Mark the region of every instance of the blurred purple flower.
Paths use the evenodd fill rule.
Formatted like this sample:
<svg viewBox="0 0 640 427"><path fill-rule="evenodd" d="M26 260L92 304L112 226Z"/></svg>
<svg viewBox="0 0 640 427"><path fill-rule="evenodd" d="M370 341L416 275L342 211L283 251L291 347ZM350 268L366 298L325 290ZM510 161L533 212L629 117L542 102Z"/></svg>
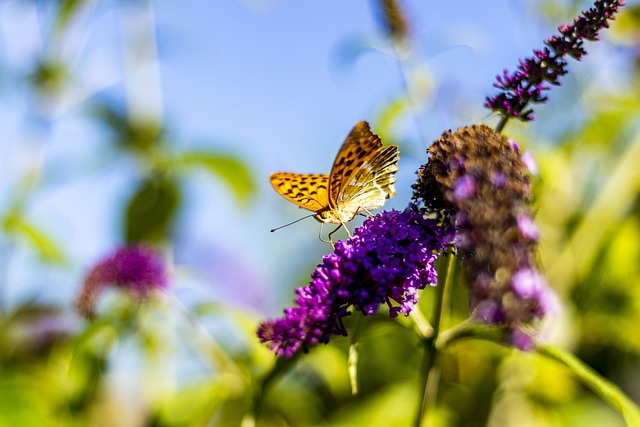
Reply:
<svg viewBox="0 0 640 427"><path fill-rule="evenodd" d="M598 34L601 29L609 27L608 21L615 19L615 15L620 7L624 6L624 0L596 0L592 8L587 11L583 11L581 16L574 19L573 25L563 25L557 28L561 34L552 37L544 42L547 46L542 50L534 50L534 57L522 60L514 73L510 73L505 69L502 76L498 75L494 86L502 91L492 98L487 98L485 106L507 119L514 117L526 122L534 120L533 109L525 109L529 103L543 103L548 99L542 92L549 90L551 85L560 85L560 77L567 73L565 59L567 55L579 61L587 53L583 46L584 40L595 41L599 40Z"/></svg>
<svg viewBox="0 0 640 427"><path fill-rule="evenodd" d="M167 274L164 262L152 248L142 245L135 245L121 247L94 266L85 277L80 293L76 299L75 306L80 313L88 317L93 315L100 295L106 287L111 286L130 290L137 296L142 298L155 289L165 289L167 285Z"/></svg>
<svg viewBox="0 0 640 427"><path fill-rule="evenodd" d="M539 237L539 230L537 226L529 214L519 214L516 219L519 229L523 236L529 239L533 240L537 240Z"/></svg>
<svg viewBox="0 0 640 427"><path fill-rule="evenodd" d="M454 192L453 192L455 200L463 200L473 196L476 190L475 182L472 177L468 175L464 175L459 178L456 182L454 188Z"/></svg>
<svg viewBox="0 0 640 427"><path fill-rule="evenodd" d="M420 169L418 182L414 186L414 200L423 203L428 210L436 212L456 230L455 244L461 256L462 269L470 288L470 308L478 321L486 324L507 326L506 342L522 349L532 348L536 322L559 307L555 296L543 277L536 269L535 251L539 233L528 204L531 198L529 173L518 145L483 124L446 132L428 150L430 161ZM474 192L465 192L465 197L460 197L461 188L469 188L468 182L474 182Z"/></svg>
<svg viewBox="0 0 640 427"><path fill-rule="evenodd" d="M424 218L424 214L410 209L401 212L395 211L383 212L364 221L363 225L355 230L351 239L336 242L334 252L323 257L323 261L311 275L312 280L308 286L297 289L296 307L284 309L284 317L264 321L259 327L257 333L261 341L265 343L279 356L292 357L301 347L304 351L319 343L327 343L333 334L348 335L341 319L350 314L349 308L353 307L365 315L370 315L376 312L380 304L387 304L391 317L401 314L408 315L417 302L417 291L437 284L437 274L434 265L438 252L446 246L443 231L434 220Z"/></svg>
<svg viewBox="0 0 640 427"><path fill-rule="evenodd" d="M525 151L522 156L522 159L531 175L536 176L538 173L538 165L533 155L530 151Z"/></svg>

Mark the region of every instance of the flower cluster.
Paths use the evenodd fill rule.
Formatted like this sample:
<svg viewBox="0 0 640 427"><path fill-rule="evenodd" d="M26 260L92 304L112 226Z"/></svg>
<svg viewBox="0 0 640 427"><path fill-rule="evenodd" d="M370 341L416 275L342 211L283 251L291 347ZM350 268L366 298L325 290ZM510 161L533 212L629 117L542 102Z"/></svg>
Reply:
<svg viewBox="0 0 640 427"><path fill-rule="evenodd" d="M350 239L336 242L334 252L323 257L323 261L312 274L310 285L297 289L296 307L284 309L284 317L265 321L258 328L258 337L280 356L290 357L301 348L305 351L316 343L327 343L332 334L347 335L341 319L349 314L350 306L368 316L375 313L380 304L387 303L392 318L400 314L408 315L417 302L417 291L437 284L437 274L434 265L438 252L446 246L442 231L433 220L424 218L423 214L410 208L401 212L395 211L382 212L374 217L366 219L361 227L357 228Z"/></svg>
<svg viewBox="0 0 640 427"><path fill-rule="evenodd" d="M120 247L113 253L94 266L85 277L81 290L75 302L76 309L87 317L91 317L94 313L99 296L106 287L113 286L130 290L139 297L144 297L151 291L157 289L163 289L167 287L167 275L165 265L163 261L154 250L149 247L141 245Z"/></svg>
<svg viewBox="0 0 640 427"><path fill-rule="evenodd" d="M462 255L462 265L465 277L470 286L471 308L478 320L490 324L507 326L509 330L509 343L526 350L533 345L529 332L534 322L555 309L555 296L535 267L535 251L539 234L528 205L531 184L528 170L517 145L484 125L474 125L454 132L445 132L428 150L430 161L420 169L418 182L414 186L414 198L424 204L428 210L440 212L456 229L455 245Z"/></svg>
<svg viewBox="0 0 640 427"><path fill-rule="evenodd" d="M565 57L568 55L579 61L587 53L583 46L584 40L595 41L599 39L598 32L604 28L608 28L608 21L614 19L619 7L624 6L624 0L597 0L591 8L575 19L573 25L563 25L558 28L560 35L554 36L545 41L546 47L541 50L534 50L534 56L525 60L521 60L516 72L510 74L506 69L502 76L498 75L494 86L502 91L499 94L486 100L485 106L506 118L516 117L523 121L530 121L534 119L533 109L524 110L529 103L541 103L547 100L543 93L551 88L546 83L553 85L560 85L559 78L567 73Z"/></svg>

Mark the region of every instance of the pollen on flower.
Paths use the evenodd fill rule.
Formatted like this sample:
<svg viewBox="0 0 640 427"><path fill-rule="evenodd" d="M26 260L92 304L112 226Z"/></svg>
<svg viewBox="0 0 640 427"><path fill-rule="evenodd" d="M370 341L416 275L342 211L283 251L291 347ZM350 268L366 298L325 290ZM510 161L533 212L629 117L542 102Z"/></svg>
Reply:
<svg viewBox="0 0 640 427"><path fill-rule="evenodd" d="M142 245L123 246L96 264L86 275L80 292L77 297L75 303L76 309L82 314L88 317L93 316L99 297L106 287L112 286L129 290L139 297L144 297L153 290L167 288L167 274L164 262L152 248Z"/></svg>
<svg viewBox="0 0 640 427"><path fill-rule="evenodd" d="M326 255L312 274L310 285L296 289L295 307L284 309L284 317L263 321L257 330L258 337L279 356L290 357L301 349L305 351L319 343L327 343L332 335L348 335L341 318L351 314L351 308L367 315L374 314L382 303L388 306L391 317L395 317L399 314L408 315L417 303L418 290L437 285L437 273L434 267L438 254L446 245L444 233L434 220L425 218L422 213L409 208L401 212L397 211L382 212L364 221L363 225L355 230L351 239L335 243L334 252Z"/></svg>

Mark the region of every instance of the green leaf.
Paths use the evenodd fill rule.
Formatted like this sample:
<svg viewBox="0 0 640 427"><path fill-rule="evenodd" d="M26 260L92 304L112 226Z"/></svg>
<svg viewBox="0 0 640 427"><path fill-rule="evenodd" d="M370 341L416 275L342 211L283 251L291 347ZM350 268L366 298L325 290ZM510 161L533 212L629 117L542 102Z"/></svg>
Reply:
<svg viewBox="0 0 640 427"><path fill-rule="evenodd" d="M60 246L42 230L30 223L18 214L14 212L6 217L3 222L2 226L7 234L23 240L43 259L47 261L61 264L65 262L65 257Z"/></svg>
<svg viewBox="0 0 640 427"><path fill-rule="evenodd" d="M640 427L640 412L638 408L629 397L624 394L617 386L599 375L587 365L572 354L548 345L542 345L536 350L539 354L556 361L562 364L568 368L588 387L595 393L617 410L624 417L625 421L629 427Z"/></svg>
<svg viewBox="0 0 640 427"><path fill-rule="evenodd" d="M256 185L252 172L247 164L238 157L230 154L217 153L202 151L191 151L183 153L172 160L172 166L191 168L196 167L202 167L213 176L222 180L232 192L242 206L246 208L256 192Z"/></svg>
<svg viewBox="0 0 640 427"><path fill-rule="evenodd" d="M54 60L43 60L42 62L38 63L34 71L29 76L31 84L38 90L44 94L51 95L51 94L56 95L62 91L69 78L69 71L64 63Z"/></svg>
<svg viewBox="0 0 640 427"><path fill-rule="evenodd" d="M108 129L114 143L130 152L140 155L142 160L151 161L165 142L165 130L161 124L151 119L143 119L139 118L134 120L129 114L126 107L109 100L100 100L91 109L92 116Z"/></svg>
<svg viewBox="0 0 640 427"><path fill-rule="evenodd" d="M151 177L142 182L127 206L125 222L125 238L128 243L142 242L159 243L167 239L175 219L175 215L180 203L181 195L178 187L173 181L166 177Z"/></svg>

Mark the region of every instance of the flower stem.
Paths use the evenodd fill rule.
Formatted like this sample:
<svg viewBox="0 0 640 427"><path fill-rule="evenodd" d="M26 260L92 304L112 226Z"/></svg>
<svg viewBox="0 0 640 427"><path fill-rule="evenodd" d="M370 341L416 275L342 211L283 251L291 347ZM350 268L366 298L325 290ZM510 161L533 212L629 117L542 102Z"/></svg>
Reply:
<svg viewBox="0 0 640 427"><path fill-rule="evenodd" d="M617 410L624 418L628 427L640 427L640 410L629 397L624 394L617 386L600 376L591 368L572 354L548 345L540 345L537 349L537 353L548 358L556 361L564 365L568 368L588 387L595 393Z"/></svg>
<svg viewBox="0 0 640 427"><path fill-rule="evenodd" d="M502 116L499 123L498 124L495 129L497 133L501 133L503 130L509 118L508 116Z"/></svg>
<svg viewBox="0 0 640 427"><path fill-rule="evenodd" d="M454 276L453 271L455 267L455 259L453 255L449 255L447 259L446 276L443 284L435 288L436 292L433 303L431 325L434 331L430 336L423 339L423 344L425 348L422 364L423 380L421 384L422 393L422 400L415 420L414 427L420 427L421 426L426 413L430 413L435 406L435 401L440 373L436 362L438 355L438 350L436 343L440 329L444 302L447 288L451 286L451 282Z"/></svg>

